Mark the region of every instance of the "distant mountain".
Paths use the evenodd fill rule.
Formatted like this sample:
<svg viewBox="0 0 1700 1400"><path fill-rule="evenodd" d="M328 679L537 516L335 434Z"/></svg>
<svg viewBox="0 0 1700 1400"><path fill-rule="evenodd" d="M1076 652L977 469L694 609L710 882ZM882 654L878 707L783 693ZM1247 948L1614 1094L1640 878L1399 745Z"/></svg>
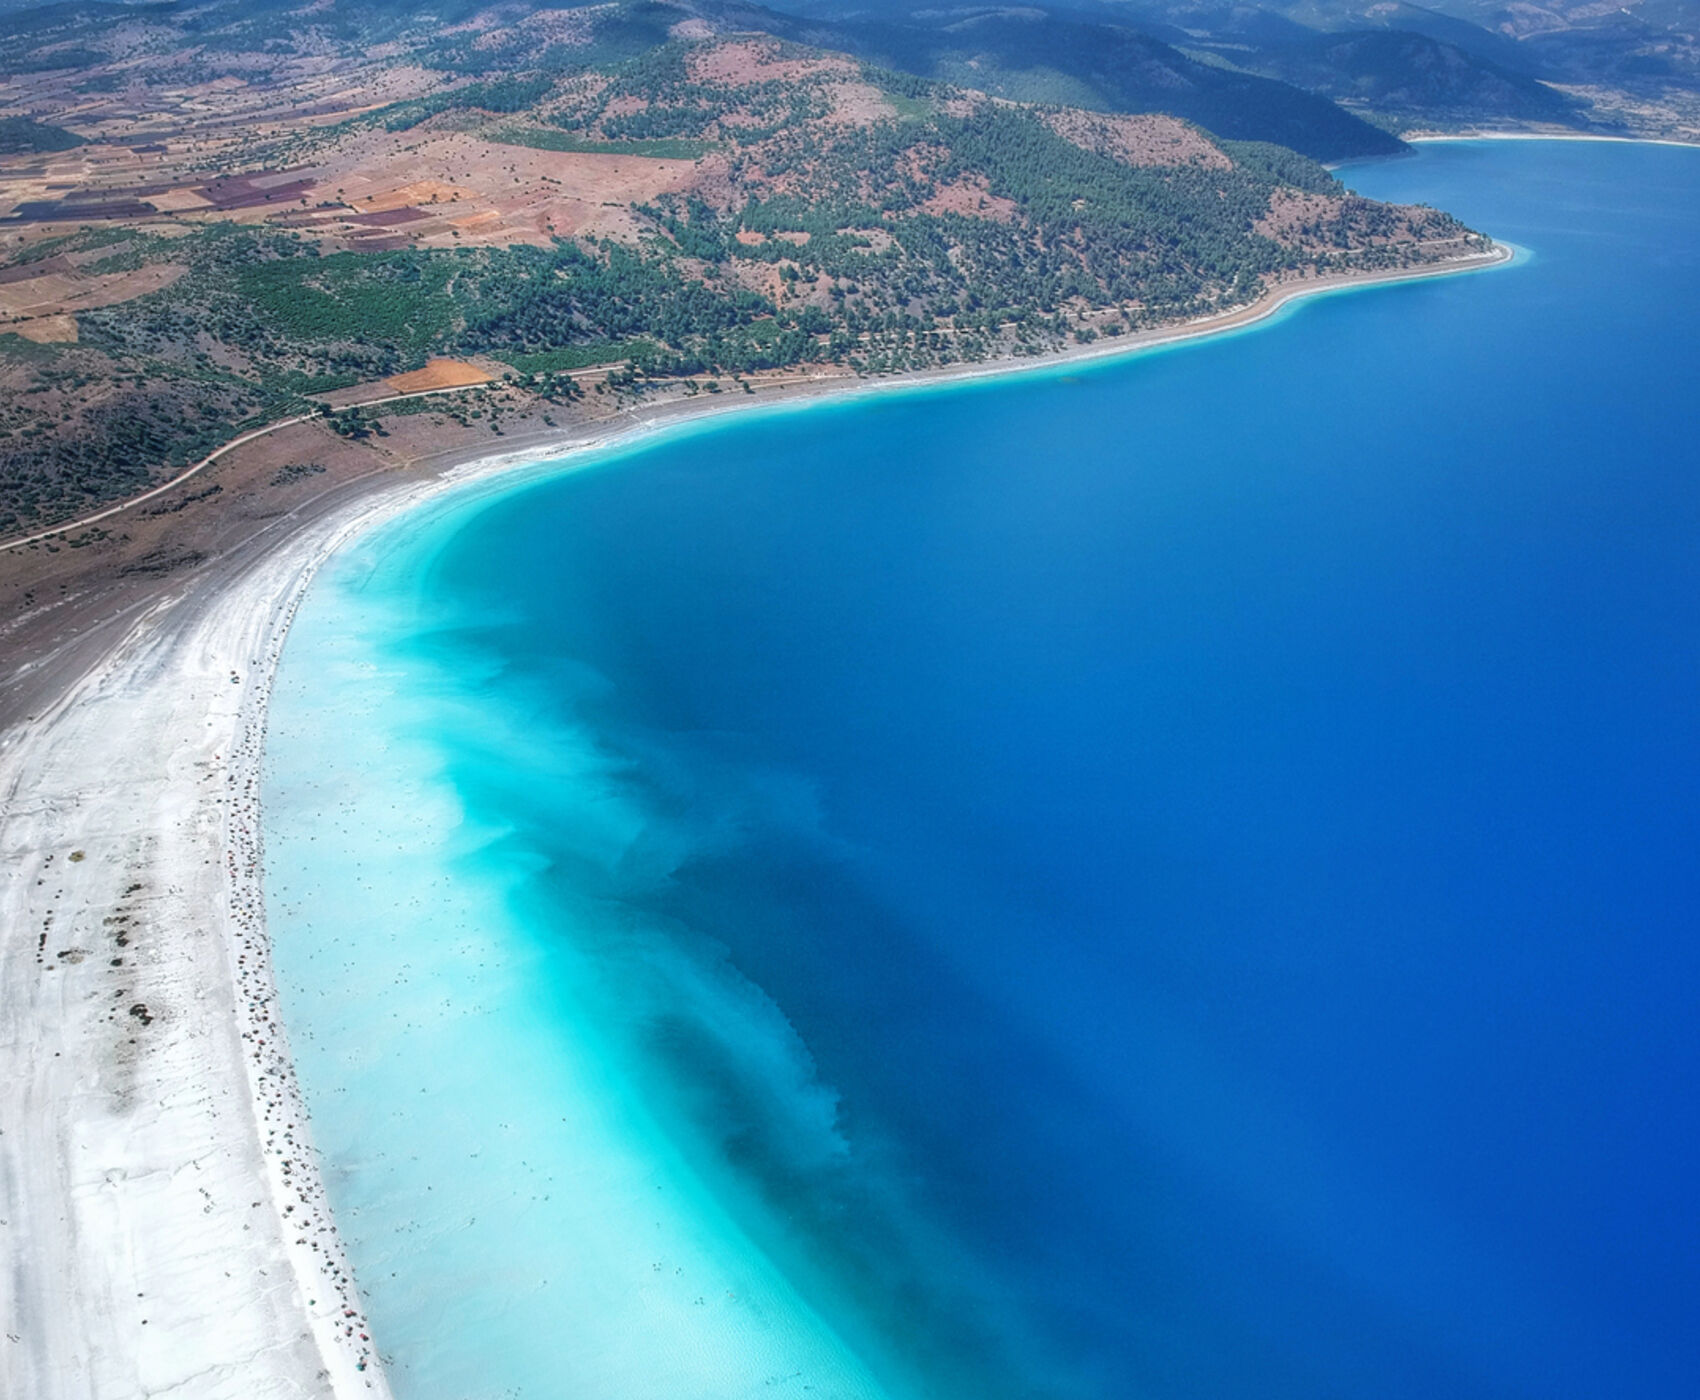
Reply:
<svg viewBox="0 0 1700 1400"><path fill-rule="evenodd" d="M562 15L558 26L587 25L598 34L597 62L633 57L663 42L680 22L719 33L755 31L850 53L880 66L1020 100L1135 114L1170 112L1225 137L1278 142L1322 160L1398 151L1394 133L1414 127L1570 128L1700 140L1700 0L1428 0L1067 0L1057 3L930 6L925 0L775 0L780 9L734 0L318 0L159 0L122 6L107 0L0 0L0 75L91 66L97 56L74 43L84 24L121 17L170 23L225 48L239 30L245 43L287 44L295 33L315 33L330 45L384 44L431 26L443 37L441 67L473 74L486 66L477 35L535 13ZM552 39L537 50L503 55L509 69L581 61Z"/></svg>
<svg viewBox="0 0 1700 1400"><path fill-rule="evenodd" d="M1108 7L1129 22L1167 28L1166 38L1184 47L1201 41L1227 50L1242 44L1263 52L1305 46L1321 35L1389 30L1421 35L1451 45L1509 71L1538 77L1533 66L1539 62L1512 37L1469 20L1401 0L1267 0L1263 7L1211 0L1105 0Z"/></svg>
<svg viewBox="0 0 1700 1400"><path fill-rule="evenodd" d="M1199 61L1159 38L1124 25L1029 8L919 13L907 21L877 19L801 20L756 6L733 4L702 8L719 20L846 52L891 69L946 81L1017 101L1065 104L1112 112L1173 114L1196 123L1224 138L1275 142L1321 160L1394 153L1402 148L1395 137L1323 97L1274 78Z"/></svg>
<svg viewBox="0 0 1700 1400"><path fill-rule="evenodd" d="M1420 121L1424 118L1569 123L1581 116L1583 104L1530 76L1501 67L1458 46L1421 34L1390 29L1310 36L1298 44L1263 49L1258 56L1258 67L1304 87L1384 113Z"/></svg>
<svg viewBox="0 0 1700 1400"><path fill-rule="evenodd" d="M1025 12L1077 23L1117 26L1139 32L1193 60L1234 72L1282 80L1394 130L1415 126L1566 127L1700 141L1700 0L1631 0L1621 4L1582 0L1260 0L1069 0ZM788 8L850 24L905 23L944 27L984 11L959 9L910 15L914 0L784 0Z"/></svg>
<svg viewBox="0 0 1700 1400"><path fill-rule="evenodd" d="M1423 35L1433 40L1453 45L1506 70L1539 77L1539 60L1511 36L1494 28L1456 14L1398 0L1368 0L1354 5L1348 0L1331 22L1319 26L1330 32L1375 27Z"/></svg>
<svg viewBox="0 0 1700 1400"><path fill-rule="evenodd" d="M1387 28L1424 34L1505 69L1552 82L1604 85L1632 92L1700 92L1700 0L1636 0L1605 5L1593 0L1446 0L1431 8L1391 0L1268 0L1269 8L1312 27L1329 31ZM1147 0L1132 0L1131 11L1144 14Z"/></svg>

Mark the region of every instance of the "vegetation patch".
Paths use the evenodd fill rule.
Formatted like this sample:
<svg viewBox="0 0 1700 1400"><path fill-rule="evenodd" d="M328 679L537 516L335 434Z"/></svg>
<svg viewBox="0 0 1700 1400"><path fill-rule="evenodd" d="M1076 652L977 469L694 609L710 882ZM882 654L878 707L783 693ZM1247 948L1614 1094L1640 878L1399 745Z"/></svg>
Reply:
<svg viewBox="0 0 1700 1400"><path fill-rule="evenodd" d="M660 348L653 340L636 338L622 341L606 341L532 353L509 351L493 351L493 357L511 366L521 374L543 374L570 371L647 359L655 355Z"/></svg>
<svg viewBox="0 0 1700 1400"><path fill-rule="evenodd" d="M85 145L85 139L63 128L15 116L0 118L0 155L59 152Z"/></svg>
<svg viewBox="0 0 1700 1400"><path fill-rule="evenodd" d="M325 257L298 256L255 263L240 269L236 291L286 339L321 342L360 338L395 344L405 352L422 353L448 330L454 314L445 292L455 272L452 258L403 252L377 255L343 253Z"/></svg>

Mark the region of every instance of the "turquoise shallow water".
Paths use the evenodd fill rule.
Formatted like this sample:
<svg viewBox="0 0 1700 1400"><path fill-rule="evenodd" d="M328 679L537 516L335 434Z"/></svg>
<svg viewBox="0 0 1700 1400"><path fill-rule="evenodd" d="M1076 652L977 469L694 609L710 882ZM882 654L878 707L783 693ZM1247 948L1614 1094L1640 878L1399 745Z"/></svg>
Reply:
<svg viewBox="0 0 1700 1400"><path fill-rule="evenodd" d="M270 906L282 992L331 1192L400 1400L485 1396L1680 1396L1700 1381L1695 910L1700 819L1700 463L1692 433L1700 279L1700 151L1547 143L1458 143L1345 173L1367 195L1431 201L1528 250L1513 269L1318 299L1250 332L1105 365L731 419L411 514L349 549L315 585L289 642L274 703L265 796Z"/></svg>

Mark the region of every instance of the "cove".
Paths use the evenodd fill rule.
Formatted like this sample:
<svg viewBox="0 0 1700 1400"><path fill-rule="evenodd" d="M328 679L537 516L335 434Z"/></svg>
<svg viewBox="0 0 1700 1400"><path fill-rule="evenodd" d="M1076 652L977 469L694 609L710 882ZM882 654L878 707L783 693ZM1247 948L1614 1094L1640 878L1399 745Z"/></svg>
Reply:
<svg viewBox="0 0 1700 1400"><path fill-rule="evenodd" d="M1700 1108L1693 1012L1700 989L1700 467L1693 417L1700 262L1700 151L1584 143L1462 142L1342 172L1365 195L1433 203L1527 251L1513 268L1313 299L1250 331L1101 363L726 419L445 500L380 527L327 566L292 629L273 699L264 798L269 914L284 1010L335 1209L399 1400L516 1396L1501 1397L1689 1394L1700 1371Z"/></svg>

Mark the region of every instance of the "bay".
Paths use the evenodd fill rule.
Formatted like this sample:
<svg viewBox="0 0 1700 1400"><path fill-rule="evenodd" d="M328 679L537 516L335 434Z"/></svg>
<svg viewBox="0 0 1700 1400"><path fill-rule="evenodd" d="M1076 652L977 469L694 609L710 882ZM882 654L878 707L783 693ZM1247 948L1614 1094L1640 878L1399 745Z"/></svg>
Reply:
<svg viewBox="0 0 1700 1400"><path fill-rule="evenodd" d="M290 638L273 704L265 798L269 907L285 1010L336 1208L400 1400L485 1396L1568 1396L1689 1394L1700 1373L1695 911L1700 908L1700 481L1692 388L1700 377L1700 154L1588 142L1464 142L1342 172L1364 194L1434 203L1523 250L1512 268L1313 299L1254 330L1118 360L731 418L411 513L348 549L314 587Z"/></svg>

